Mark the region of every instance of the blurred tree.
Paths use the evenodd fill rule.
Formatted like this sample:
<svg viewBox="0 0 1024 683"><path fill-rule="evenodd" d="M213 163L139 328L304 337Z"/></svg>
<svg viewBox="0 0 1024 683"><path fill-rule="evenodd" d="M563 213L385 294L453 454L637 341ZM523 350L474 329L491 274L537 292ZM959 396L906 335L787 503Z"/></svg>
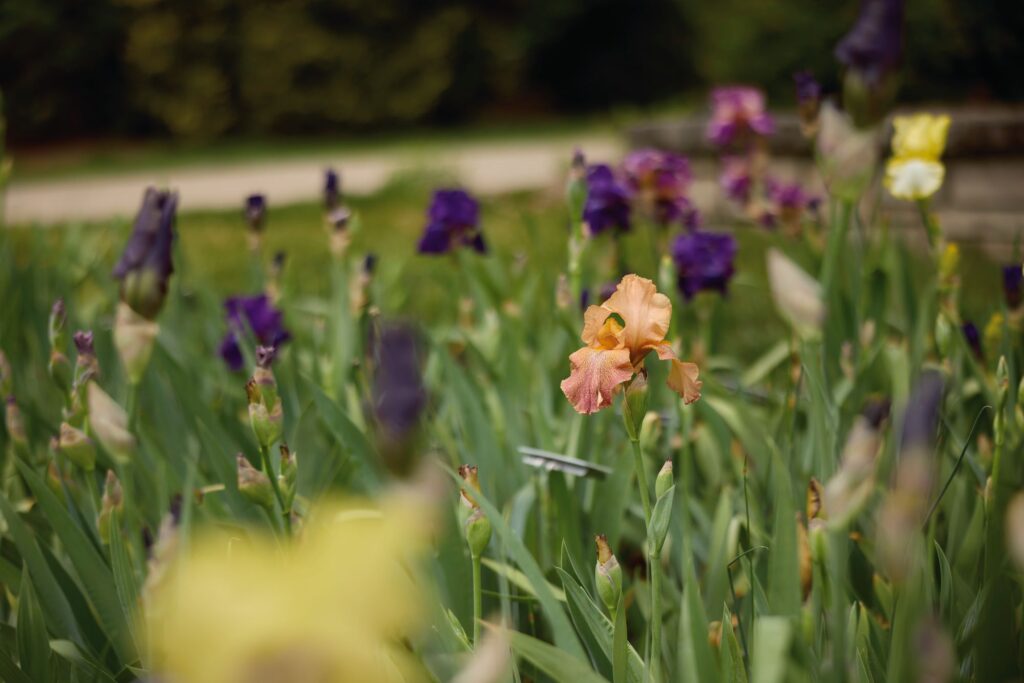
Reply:
<svg viewBox="0 0 1024 683"><path fill-rule="evenodd" d="M109 0L0 0L0 87L5 93L6 112L11 138L18 141L43 142L93 134L98 130L120 129L130 121L130 115L124 106L124 86L118 45L122 29L122 17Z"/></svg>
<svg viewBox="0 0 1024 683"><path fill-rule="evenodd" d="M0 0L0 88L4 88L11 140L25 142L95 135L160 133L183 138L207 138L232 134L312 134L411 124L457 122L480 116L513 116L525 111L592 111L622 104L644 105L703 93L714 82L748 82L766 87L776 104L792 102L792 72L809 67L829 88L838 80L833 47L856 17L859 0L825 3L815 0L473 0L91 0ZM1024 4L1019 0L907 0L907 47L901 99L1024 98L1024 82L1016 71L1024 56Z"/></svg>
<svg viewBox="0 0 1024 683"><path fill-rule="evenodd" d="M127 11L124 58L130 77L131 97L134 104L165 126L172 134L182 137L209 137L228 131L237 122L239 109L235 75L239 45L238 32L242 12L238 0L117 0Z"/></svg>

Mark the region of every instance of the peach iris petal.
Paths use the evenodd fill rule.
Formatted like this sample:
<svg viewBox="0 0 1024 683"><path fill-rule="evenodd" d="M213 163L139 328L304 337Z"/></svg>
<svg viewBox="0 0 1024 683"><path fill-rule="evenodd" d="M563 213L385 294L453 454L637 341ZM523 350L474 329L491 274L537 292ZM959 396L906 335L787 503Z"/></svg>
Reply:
<svg viewBox="0 0 1024 683"><path fill-rule="evenodd" d="M583 347L570 355L571 372L569 377L561 382L561 388L566 397L577 411L584 414L592 414L612 404L613 391L620 384L630 379L634 373L628 349L606 349Z"/></svg>
<svg viewBox="0 0 1024 683"><path fill-rule="evenodd" d="M672 359L667 385L683 398L685 404L691 404L701 397L702 382L698 379L699 369L695 363L680 361L676 359Z"/></svg>
<svg viewBox="0 0 1024 683"><path fill-rule="evenodd" d="M701 397L702 382L699 378L699 368L695 363L679 361L667 341L654 347L660 360L671 360L671 367L667 383L669 387L683 398L685 404L689 405Z"/></svg>
<svg viewBox="0 0 1024 683"><path fill-rule="evenodd" d="M671 318L672 308L670 299L665 295L657 292L655 284L651 280L631 274L624 277L611 297L601 307L619 315L625 323L621 338L624 346L630 350L634 364L639 364L648 349L653 348L663 341L668 331Z"/></svg>

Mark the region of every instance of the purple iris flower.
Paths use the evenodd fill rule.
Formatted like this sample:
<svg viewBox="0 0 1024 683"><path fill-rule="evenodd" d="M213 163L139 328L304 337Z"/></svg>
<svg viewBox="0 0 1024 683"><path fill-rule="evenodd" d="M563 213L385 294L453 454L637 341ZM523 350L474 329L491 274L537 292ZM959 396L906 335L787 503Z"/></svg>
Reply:
<svg viewBox="0 0 1024 683"><path fill-rule="evenodd" d="M712 114L708 124L707 136L715 145L726 146L749 139L750 136L768 136L774 132L774 121L765 109L765 100L763 92L755 88L746 86L728 86L714 89L711 94Z"/></svg>
<svg viewBox="0 0 1024 683"><path fill-rule="evenodd" d="M244 216L251 230L258 232L262 230L266 217L267 205L265 195L261 194L252 194L246 198L244 210Z"/></svg>
<svg viewBox="0 0 1024 683"><path fill-rule="evenodd" d="M242 370L244 360L238 338L250 329L259 346L276 347L288 340L291 334L283 327L283 313L274 307L269 298L264 293L253 296L232 297L226 300L224 305L228 330L220 346L220 354L232 371Z"/></svg>
<svg viewBox="0 0 1024 683"><path fill-rule="evenodd" d="M325 209L330 212L338 208L341 200L341 196L340 175L332 168L327 168L324 174L324 185L323 192Z"/></svg>
<svg viewBox="0 0 1024 683"><path fill-rule="evenodd" d="M162 306L166 296L169 277L173 273L172 248L178 198L176 193L147 188L126 247L114 269L113 276L121 282L120 291L121 299L137 313L148 319L154 319Z"/></svg>
<svg viewBox="0 0 1024 683"><path fill-rule="evenodd" d="M706 232L700 230L679 235L673 244L672 253L678 271L678 285L686 300L692 299L699 291L716 291L725 294L734 270L734 261L737 249L735 238L731 234Z"/></svg>
<svg viewBox="0 0 1024 683"><path fill-rule="evenodd" d="M722 159L723 167L719 182L722 189L728 198L742 205L746 205L750 200L753 181L749 162L745 157L729 156Z"/></svg>
<svg viewBox="0 0 1024 683"><path fill-rule="evenodd" d="M799 117L805 129L814 125L819 113L822 91L821 86L810 71L805 70L795 73L793 77L795 86Z"/></svg>
<svg viewBox="0 0 1024 683"><path fill-rule="evenodd" d="M902 53L902 31L904 11L904 0L862 0L861 10L857 22L838 44L835 50L836 57L846 67L857 72L868 86L877 86L883 77L899 63Z"/></svg>
<svg viewBox="0 0 1024 683"><path fill-rule="evenodd" d="M439 254L448 252L454 246L462 245L470 247L480 253L485 253L487 249L479 225L479 203L463 189L442 189L435 192L427 213L428 223L423 236L419 243L419 252L426 254Z"/></svg>
<svg viewBox="0 0 1024 683"><path fill-rule="evenodd" d="M1002 271L1003 277L1003 285L1005 297L1007 304L1010 309L1016 309L1021 305L1022 299L1022 289L1024 289L1024 266L1018 263L1004 266Z"/></svg>
<svg viewBox="0 0 1024 683"><path fill-rule="evenodd" d="M420 356L415 332L407 325L389 325L381 329L376 346L376 369L374 377L373 396L377 421L387 437L393 440L400 440L406 437L417 424L426 405L427 395L422 379Z"/></svg>
<svg viewBox="0 0 1024 683"><path fill-rule="evenodd" d="M962 325L962 329L966 342L976 358L980 360L984 357L980 333L974 322L968 321Z"/></svg>
<svg viewBox="0 0 1024 683"><path fill-rule="evenodd" d="M675 153L654 149L642 149L629 153L623 163L623 170L630 189L650 211L657 222L663 225L682 219L691 207L686 195L693 176L687 159Z"/></svg>
<svg viewBox="0 0 1024 683"><path fill-rule="evenodd" d="M588 232L592 236L600 234L610 229L625 231L630 230L631 194L627 186L618 180L610 167L604 164L597 164L589 167L587 171L587 194L583 209L582 218Z"/></svg>
<svg viewBox="0 0 1024 683"><path fill-rule="evenodd" d="M821 86L810 71L806 70L794 73L793 77L795 85L797 102L802 106L805 102L812 102L816 103L820 100L821 94Z"/></svg>

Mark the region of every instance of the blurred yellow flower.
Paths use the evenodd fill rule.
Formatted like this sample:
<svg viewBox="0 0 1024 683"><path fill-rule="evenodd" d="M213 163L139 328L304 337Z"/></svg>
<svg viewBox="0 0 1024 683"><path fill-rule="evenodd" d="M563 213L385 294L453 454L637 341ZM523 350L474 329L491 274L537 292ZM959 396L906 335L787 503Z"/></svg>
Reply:
<svg viewBox="0 0 1024 683"><path fill-rule="evenodd" d="M200 537L147 603L146 618L154 672L176 683L251 683L277 681L296 683L368 683L422 680L402 640L414 632L419 621L422 586L415 581L416 556L424 551L427 537L422 510L406 503L363 508L332 503L315 508L300 538L289 545L262 536L240 537L219 530Z"/></svg>
<svg viewBox="0 0 1024 683"><path fill-rule="evenodd" d="M583 414L594 413L611 405L614 390L642 369L647 355L652 349L660 359L672 361L667 384L689 404L700 398L699 368L693 363L679 361L665 338L669 328L672 310L671 302L666 295L659 293L651 280L631 274L623 277L612 296L599 306L591 305L584 314L584 328L581 336L586 345L570 355L571 373L561 384L561 389L576 410Z"/></svg>
<svg viewBox="0 0 1024 683"><path fill-rule="evenodd" d="M940 159L944 149L951 120L948 115L917 114L912 116L898 116L893 119L894 132L892 141L893 155L886 165L885 184L895 198L908 200L919 200L932 196L941 186L944 178L945 168Z"/></svg>

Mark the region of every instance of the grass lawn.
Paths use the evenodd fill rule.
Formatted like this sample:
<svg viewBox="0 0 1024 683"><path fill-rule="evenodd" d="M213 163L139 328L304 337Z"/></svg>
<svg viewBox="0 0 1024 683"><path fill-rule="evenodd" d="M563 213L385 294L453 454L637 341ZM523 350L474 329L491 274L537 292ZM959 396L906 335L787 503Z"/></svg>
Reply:
<svg viewBox="0 0 1024 683"><path fill-rule="evenodd" d="M455 265L448 257L426 257L416 254L416 243L424 223L424 212L436 177L409 175L397 179L378 194L348 198L359 224L351 248L356 253L374 252L378 257L377 287L383 312L427 320L454 307L444 301L454 296L451 273ZM758 228L736 227L740 247L729 297L717 306L715 315L721 317L719 329L730 330L728 337L715 340L716 352L750 360L763 352L763 338L776 338L784 332L765 287L764 252L774 244L811 267L810 252L802 242ZM565 271L567 214L564 203L558 194L533 192L487 198L482 201L484 231L491 248L504 264L517 255L522 266L552 274ZM251 257L246 240L246 228L239 211L188 212L179 217L179 283L183 288L206 289L223 296L249 291ZM271 208L264 240L264 259L281 250L287 255L284 289L298 297L327 292L330 257L319 204L306 203ZM70 244L78 251L77 258L93 265L84 269L81 287L89 287L116 261L131 224L123 220L37 230L15 227L6 233L21 260L46 252L54 255L54 268ZM990 307L990 293L1000 289L1000 272L980 250L966 245L962 253L964 312L983 326ZM625 240L626 251L648 248L637 234ZM922 270L931 265L920 260Z"/></svg>

